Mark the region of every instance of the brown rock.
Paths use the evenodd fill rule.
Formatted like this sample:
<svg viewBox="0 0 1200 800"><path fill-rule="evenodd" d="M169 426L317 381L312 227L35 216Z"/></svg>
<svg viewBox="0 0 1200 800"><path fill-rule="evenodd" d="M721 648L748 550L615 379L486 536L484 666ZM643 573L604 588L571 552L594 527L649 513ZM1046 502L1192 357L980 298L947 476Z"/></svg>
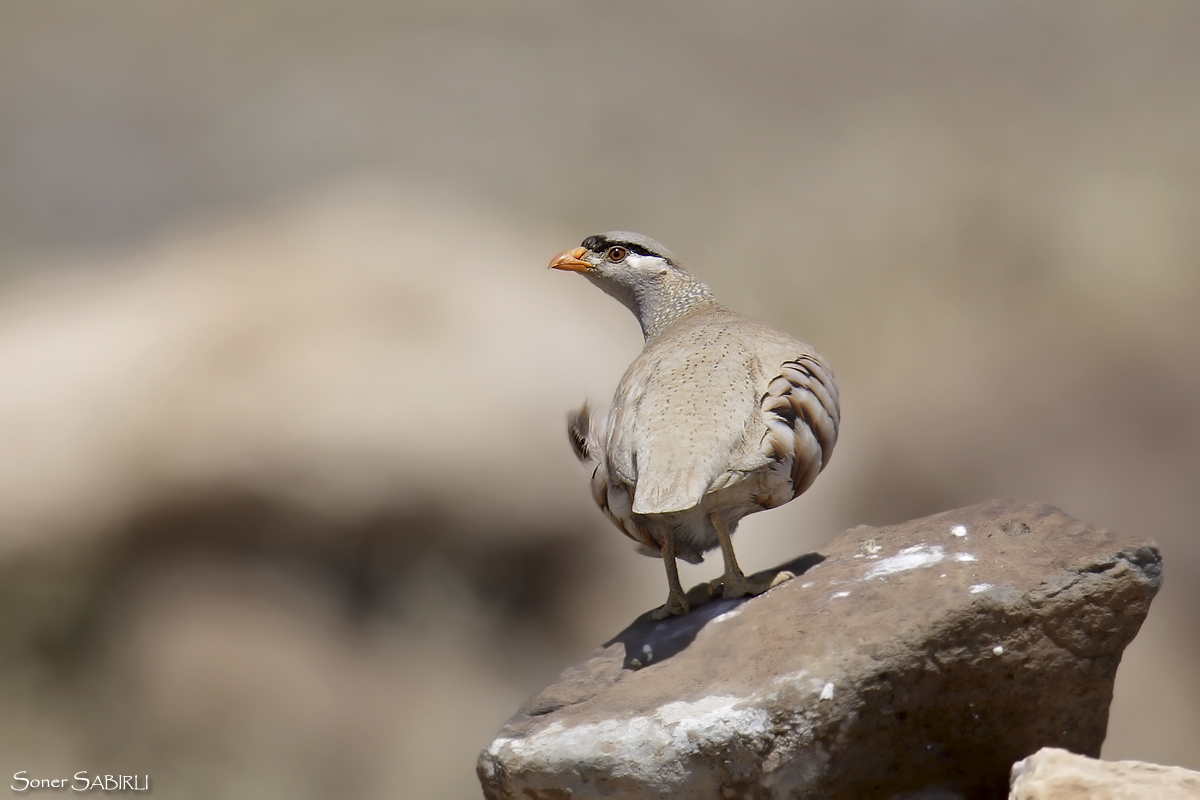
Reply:
<svg viewBox="0 0 1200 800"><path fill-rule="evenodd" d="M1140 800L1147 797L1156 800L1195 800L1200 797L1200 773L1178 767L1169 767L1137 761L1106 762L1074 754L1058 748L1045 748L1013 765L1011 800Z"/></svg>
<svg viewBox="0 0 1200 800"><path fill-rule="evenodd" d="M812 553L787 565L798 577L755 599L714 600L683 617L655 623L645 615L526 704L480 757L477 770L487 798L637 797L669 794L675 798L884 798L908 792L1004 798L1011 763L1047 745L1098 756L1105 732L1114 676L1124 647L1134 638L1161 583L1161 559L1155 546L1072 519L1049 506L992 502L890 527L850 529L831 542L824 557Z"/></svg>

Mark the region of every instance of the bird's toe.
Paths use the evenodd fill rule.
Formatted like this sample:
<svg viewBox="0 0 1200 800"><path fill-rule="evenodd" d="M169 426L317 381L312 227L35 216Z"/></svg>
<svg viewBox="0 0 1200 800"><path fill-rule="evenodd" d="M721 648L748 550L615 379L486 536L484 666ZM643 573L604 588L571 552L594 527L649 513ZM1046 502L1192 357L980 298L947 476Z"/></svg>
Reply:
<svg viewBox="0 0 1200 800"><path fill-rule="evenodd" d="M792 573L783 571L764 575L756 575L748 578L741 574L727 575L713 582L713 594L720 590L722 598L729 599L739 598L745 596L756 596L761 594L793 577Z"/></svg>
<svg viewBox="0 0 1200 800"><path fill-rule="evenodd" d="M651 614L652 619L657 620L664 620L671 616L687 614L690 610L690 606L686 596L672 592L669 596L667 602L662 606L654 610Z"/></svg>

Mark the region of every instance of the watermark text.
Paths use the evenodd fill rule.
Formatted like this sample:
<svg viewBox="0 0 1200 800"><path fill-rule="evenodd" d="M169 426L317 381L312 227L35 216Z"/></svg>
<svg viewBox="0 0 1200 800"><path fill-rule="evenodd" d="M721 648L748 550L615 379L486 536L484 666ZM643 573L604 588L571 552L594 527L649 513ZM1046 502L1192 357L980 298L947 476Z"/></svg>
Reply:
<svg viewBox="0 0 1200 800"><path fill-rule="evenodd" d="M85 771L80 771L69 777L41 778L29 777L25 770L13 774L14 783L9 785L13 791L22 792L38 789L70 789L78 792L99 791L112 792L145 791L150 788L149 775L90 775Z"/></svg>

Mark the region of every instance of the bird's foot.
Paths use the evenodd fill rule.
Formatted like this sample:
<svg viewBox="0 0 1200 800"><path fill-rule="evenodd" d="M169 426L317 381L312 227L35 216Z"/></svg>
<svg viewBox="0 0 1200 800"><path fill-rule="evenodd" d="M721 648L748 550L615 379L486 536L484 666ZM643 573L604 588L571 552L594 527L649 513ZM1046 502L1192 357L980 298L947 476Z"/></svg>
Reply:
<svg viewBox="0 0 1200 800"><path fill-rule="evenodd" d="M685 595L679 592L672 590L669 594L666 604L654 610L651 614L652 619L657 620L663 620L673 615L680 615L687 614L690 609L689 603Z"/></svg>
<svg viewBox="0 0 1200 800"><path fill-rule="evenodd" d="M776 573L756 574L748 578L739 572L731 574L727 573L710 584L710 592L714 597L719 592L724 599L733 599L749 595L756 596L794 577L793 573L786 571L781 571Z"/></svg>

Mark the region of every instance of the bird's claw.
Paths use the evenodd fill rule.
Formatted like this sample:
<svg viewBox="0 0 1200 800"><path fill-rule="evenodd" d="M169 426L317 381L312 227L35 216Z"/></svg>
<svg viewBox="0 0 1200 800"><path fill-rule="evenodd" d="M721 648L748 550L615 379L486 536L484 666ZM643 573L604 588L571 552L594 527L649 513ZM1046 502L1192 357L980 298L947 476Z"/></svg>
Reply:
<svg viewBox="0 0 1200 800"><path fill-rule="evenodd" d="M757 574L749 578L740 573L726 574L710 583L710 592L714 597L719 593L725 599L734 599L749 595L757 596L782 583L795 577L793 573L784 570L779 572L765 575Z"/></svg>
<svg viewBox="0 0 1200 800"><path fill-rule="evenodd" d="M680 615L687 614L690 609L689 603L686 597L682 594L671 591L665 604L651 612L651 618L655 620L663 620L673 615Z"/></svg>

